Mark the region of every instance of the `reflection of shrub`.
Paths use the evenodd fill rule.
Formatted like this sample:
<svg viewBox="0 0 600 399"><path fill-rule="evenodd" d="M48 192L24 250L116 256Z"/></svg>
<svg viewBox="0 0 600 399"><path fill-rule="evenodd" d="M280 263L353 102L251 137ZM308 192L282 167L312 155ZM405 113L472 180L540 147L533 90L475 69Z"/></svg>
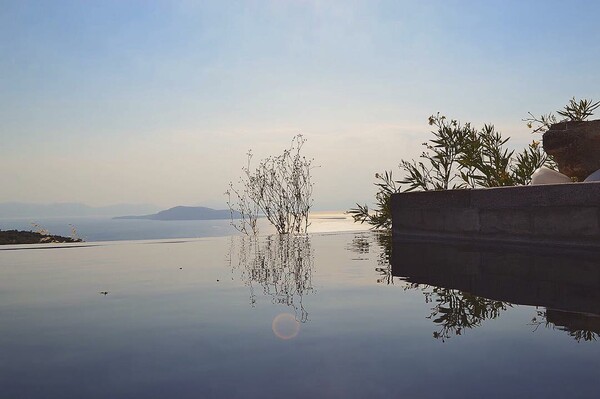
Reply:
<svg viewBox="0 0 600 399"><path fill-rule="evenodd" d="M377 283L384 283L390 285L394 285L394 280L390 261L392 248L392 236L387 232L373 232L369 233L363 233L356 235L345 248L362 256L355 260L362 260L369 259L363 256L372 252L377 254L377 261L378 267L374 268L378 274Z"/></svg>
<svg viewBox="0 0 600 399"><path fill-rule="evenodd" d="M499 301L476 296L462 291L439 287L431 287L425 286L420 287L423 291L427 302L433 304L429 318L439 327L439 331L434 331L433 337L444 341L455 335L461 335L465 329L473 329L481 326L482 322L489 319L495 319L512 305L507 302ZM418 284L413 288L419 288Z"/></svg>
<svg viewBox="0 0 600 399"><path fill-rule="evenodd" d="M433 337L443 342L454 336L461 335L467 330L480 327L485 320L495 319L512 306L510 303L477 296L469 293L454 289L434 286L426 284L410 282L401 277L394 277L390 261L392 249L392 235L382 233L356 235L346 248L363 256L371 252L377 255L378 267L374 269L378 274L377 283L390 285L400 282L406 290L418 290L422 292L425 298L425 302L433 306L428 317L438 328L433 333Z"/></svg>
<svg viewBox="0 0 600 399"><path fill-rule="evenodd" d="M592 314L574 313L552 309L536 310L536 315L532 319L530 325L535 326L534 333L542 325L546 328L559 330L565 332L578 342L593 341L597 341L600 336L598 329L598 316Z"/></svg>
<svg viewBox="0 0 600 399"><path fill-rule="evenodd" d="M301 134L293 138L290 147L278 156L272 156L260 161L255 169L251 170L252 153L248 152L248 162L239 181L240 187L235 187L232 182L226 193L228 197L228 205L233 214L235 210L240 213L240 219L231 224L243 234L258 234L257 221L259 214L263 214L276 229L279 234L292 233L305 233L309 224L308 219L309 211L312 205L312 196L313 184L311 180L312 159L308 159L301 154L301 149L306 141Z"/></svg>
<svg viewBox="0 0 600 399"><path fill-rule="evenodd" d="M236 249L235 241L231 241L230 260L234 269L238 269L245 284L249 287L252 307L256 302L255 288L257 283L265 296L271 297L273 303L294 307L297 321L304 322L308 320L308 314L302 305L302 297L313 291L312 282L312 276L314 257L309 236L279 235L268 237L264 240L242 237L236 237L231 240L238 240L239 245Z"/></svg>

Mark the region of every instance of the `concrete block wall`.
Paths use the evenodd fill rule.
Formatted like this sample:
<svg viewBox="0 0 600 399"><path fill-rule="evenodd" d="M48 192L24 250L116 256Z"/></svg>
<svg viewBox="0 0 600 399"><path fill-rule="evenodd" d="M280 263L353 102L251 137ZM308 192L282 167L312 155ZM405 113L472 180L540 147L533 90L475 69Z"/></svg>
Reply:
<svg viewBox="0 0 600 399"><path fill-rule="evenodd" d="M484 189L436 191L401 193L392 195L392 207L393 235L399 237L410 236L424 238L469 240L522 243L535 242L564 245L600 246L600 182L593 183L573 183L550 185L507 187Z"/></svg>

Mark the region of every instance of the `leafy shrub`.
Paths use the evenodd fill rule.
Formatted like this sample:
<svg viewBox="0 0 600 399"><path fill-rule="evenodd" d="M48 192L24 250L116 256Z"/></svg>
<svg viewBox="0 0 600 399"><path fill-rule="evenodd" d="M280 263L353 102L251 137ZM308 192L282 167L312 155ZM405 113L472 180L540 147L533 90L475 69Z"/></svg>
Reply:
<svg viewBox="0 0 600 399"><path fill-rule="evenodd" d="M296 135L292 140L290 147L279 156L271 156L260 161L254 170L251 165L253 155L251 151L248 152L247 166L242 169L243 173L240 179L238 188L232 182L226 192L228 205L232 213L239 212L240 218L235 221L232 216L232 225L239 231L245 234L258 234L257 219L263 215L274 226L279 234L285 234L289 233L300 234L306 233L309 224L308 217L313 202L312 198L313 184L311 180L312 159L308 159L300 153L306 140L302 135Z"/></svg>
<svg viewBox="0 0 600 399"><path fill-rule="evenodd" d="M600 101L596 102L590 99L583 99L578 101L573 97L563 109L556 112L556 113L563 118L560 121L586 121L600 105ZM554 113L544 114L538 117L534 116L531 112L528 112L529 117L522 120L527 123L528 128L532 129L532 133L545 132L552 124L560 122Z"/></svg>
<svg viewBox="0 0 600 399"><path fill-rule="evenodd" d="M399 166L405 176L400 180L393 180L391 171L376 175L378 191L376 195L376 207L372 212L368 206L359 204L349 211L356 222L367 223L378 229L389 229L391 225L391 215L390 202L391 194L401 192L401 187L405 187L404 191L418 190L422 191L522 185L529 184L534 171L542 165L553 167L553 163L543 151L538 141L534 141L523 151L515 155L514 150L510 150L505 146L509 139L504 137L491 125L486 125L480 130L473 128L469 122L463 125L456 120L450 120L439 114L429 117L429 124L436 128L432 133L434 137L424 144L425 149L419 160L402 160Z"/></svg>
<svg viewBox="0 0 600 399"><path fill-rule="evenodd" d="M375 208L371 211L368 206L359 204L349 211L355 222L371 224L375 229L389 229L391 225L391 215L390 202L391 194L406 191L420 190L425 191L523 185L529 184L534 171L543 165L556 170L555 162L543 151L539 141L534 140L523 151L516 153L505 146L509 139L504 137L491 125L486 125L480 130L473 128L470 123L462 124L456 120L449 120L439 113L429 117L429 125L434 127L433 138L424 144L425 150L418 161L414 160L408 161L402 160L399 166L405 176L400 180L393 180L391 171L375 174L377 190ZM600 105L600 101L596 102L586 99L577 101L574 97L562 110L556 111L563 121L586 121ZM544 132L554 123L560 120L552 113L536 117L530 112L529 117L523 120L534 133ZM401 190L403 184L406 188Z"/></svg>

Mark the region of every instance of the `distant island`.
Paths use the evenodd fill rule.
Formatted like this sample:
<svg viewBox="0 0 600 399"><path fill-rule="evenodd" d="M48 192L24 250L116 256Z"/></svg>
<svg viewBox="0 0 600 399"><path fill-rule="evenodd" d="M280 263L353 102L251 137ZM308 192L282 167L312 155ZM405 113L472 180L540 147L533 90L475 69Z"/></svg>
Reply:
<svg viewBox="0 0 600 399"><path fill-rule="evenodd" d="M120 216L112 218L114 219L138 219L170 221L179 220L217 220L230 219L232 216L230 210L216 210L211 208L203 207L177 206L172 208L158 212L154 214L134 216ZM238 212L233 212L233 218L239 218L240 216Z"/></svg>

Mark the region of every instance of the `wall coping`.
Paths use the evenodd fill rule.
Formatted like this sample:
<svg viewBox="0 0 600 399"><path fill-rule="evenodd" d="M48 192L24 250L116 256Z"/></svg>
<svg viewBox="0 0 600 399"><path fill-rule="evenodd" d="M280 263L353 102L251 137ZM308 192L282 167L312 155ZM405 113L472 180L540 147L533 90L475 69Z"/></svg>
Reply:
<svg viewBox="0 0 600 399"><path fill-rule="evenodd" d="M596 207L600 206L600 182L570 183L540 185L516 186L475 189L461 189L434 191L405 192L392 195L392 204L406 208L423 208L436 207L451 208L455 207L462 208L510 208L556 206L589 206Z"/></svg>

